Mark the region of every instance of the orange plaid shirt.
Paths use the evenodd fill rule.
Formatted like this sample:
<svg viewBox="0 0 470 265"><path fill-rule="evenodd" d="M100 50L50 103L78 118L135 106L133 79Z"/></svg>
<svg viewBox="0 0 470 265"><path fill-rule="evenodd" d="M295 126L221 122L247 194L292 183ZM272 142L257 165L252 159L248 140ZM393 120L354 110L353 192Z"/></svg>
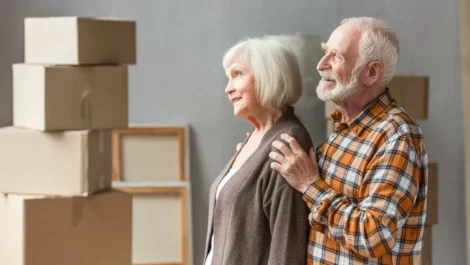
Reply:
<svg viewBox="0 0 470 265"><path fill-rule="evenodd" d="M388 90L372 103L356 118L347 124L340 123L341 115L337 110L331 115L334 121L333 133L329 137L317 150L317 156L321 179L311 184L303 196L311 211L309 218L311 228L309 237L308 264L354 265L359 264L377 265L382 264L419 264L422 250L422 241L426 214L428 173L428 160L421 129L393 99Z"/></svg>

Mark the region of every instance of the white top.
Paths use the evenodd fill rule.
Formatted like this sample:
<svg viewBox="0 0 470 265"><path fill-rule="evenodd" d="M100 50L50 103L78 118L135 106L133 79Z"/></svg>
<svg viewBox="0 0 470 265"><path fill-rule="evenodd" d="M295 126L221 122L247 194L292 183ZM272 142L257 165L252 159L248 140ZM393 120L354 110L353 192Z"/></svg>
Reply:
<svg viewBox="0 0 470 265"><path fill-rule="evenodd" d="M237 169L230 169L223 179L222 180L217 188L216 195L216 201L222 189L225 185L233 176L236 173ZM210 265L212 264L213 248L212 246L214 246L214 234L212 234L211 239L210 245L210 250L207 257L205 264L206 265Z"/></svg>

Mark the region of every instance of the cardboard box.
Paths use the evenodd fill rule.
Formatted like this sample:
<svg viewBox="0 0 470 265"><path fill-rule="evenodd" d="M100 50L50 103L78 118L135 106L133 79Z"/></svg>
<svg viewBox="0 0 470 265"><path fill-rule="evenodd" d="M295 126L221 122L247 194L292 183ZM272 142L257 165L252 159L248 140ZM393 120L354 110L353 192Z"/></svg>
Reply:
<svg viewBox="0 0 470 265"><path fill-rule="evenodd" d="M387 86L390 90L392 98L396 100L397 104L403 107L408 114L415 120L424 120L428 119L429 82L429 78L424 76L410 76L396 75ZM331 114L336 110L336 105L331 101L327 101L325 104L325 119L331 119Z"/></svg>
<svg viewBox="0 0 470 265"><path fill-rule="evenodd" d="M136 64L136 21L115 18L56 17L36 17L34 18L25 18L24 23L24 43L25 63L44 64L80 65L91 64Z"/></svg>
<svg viewBox="0 0 470 265"><path fill-rule="evenodd" d="M332 113L335 112L337 107L336 106L332 101L326 101L325 103L324 101L325 113L325 118L328 119L332 119L331 116Z"/></svg>
<svg viewBox="0 0 470 265"><path fill-rule="evenodd" d="M438 167L437 163L428 163L428 183L427 206L427 212L426 217L425 226L429 227L438 223Z"/></svg>
<svg viewBox="0 0 470 265"><path fill-rule="evenodd" d="M13 265L131 265L132 249L132 195L119 191L111 190L88 197L55 197L6 194L0 194L0 237L4 240L0 240L0 264Z"/></svg>
<svg viewBox="0 0 470 265"><path fill-rule="evenodd" d="M430 228L424 228L423 242L423 246L421 258L421 265L432 265L432 229Z"/></svg>
<svg viewBox="0 0 470 265"><path fill-rule="evenodd" d="M109 131L77 131L55 132L43 132L9 126L0 129L0 193L18 193L71 196L76 195L89 195L111 187L111 143Z"/></svg>
<svg viewBox="0 0 470 265"><path fill-rule="evenodd" d="M429 78L424 76L410 76L396 75L387 86L389 87L392 97L396 100L398 104L402 106L413 119L418 120L424 120L428 119L428 103L429 97L428 92L429 82Z"/></svg>
<svg viewBox="0 0 470 265"><path fill-rule="evenodd" d="M88 67L32 65L28 64L13 64L13 122L14 126L44 131L61 130L101 129L128 128L128 71L127 66L100 66Z"/></svg>

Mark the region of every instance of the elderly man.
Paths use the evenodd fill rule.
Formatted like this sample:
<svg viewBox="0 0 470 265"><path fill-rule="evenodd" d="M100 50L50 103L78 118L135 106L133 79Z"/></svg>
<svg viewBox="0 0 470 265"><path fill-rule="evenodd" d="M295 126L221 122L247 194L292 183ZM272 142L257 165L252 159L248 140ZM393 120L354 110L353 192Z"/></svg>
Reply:
<svg viewBox="0 0 470 265"><path fill-rule="evenodd" d="M281 151L268 154L273 160L271 167L280 172L290 185L303 194L303 198L310 209L309 219L311 228L309 237L308 264L420 264L423 232L426 214L428 166L427 155L421 129L393 99L386 85L393 78L398 58L399 47L397 38L391 29L379 19L361 17L346 19L331 35L327 43L321 44L326 53L316 67L322 78L317 89L318 97L324 101L331 100L337 105L337 110L331 114L334 121L333 134L315 151L310 149L310 157L303 151L295 139L288 135L283 135L286 144L276 140L272 145Z"/></svg>

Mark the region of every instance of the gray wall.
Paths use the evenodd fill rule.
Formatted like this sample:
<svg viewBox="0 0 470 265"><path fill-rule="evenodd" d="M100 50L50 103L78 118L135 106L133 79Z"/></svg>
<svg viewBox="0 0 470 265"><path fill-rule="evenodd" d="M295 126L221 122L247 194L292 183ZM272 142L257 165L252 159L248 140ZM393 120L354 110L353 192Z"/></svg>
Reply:
<svg viewBox="0 0 470 265"><path fill-rule="evenodd" d="M347 0L325 1L297 0L284 1L280 0L264 1L237 1L221 0L177 1L163 0L159 1L89 0L18 0L14 1L0 1L0 33L2 37L0 44L0 123L11 123L11 63L23 61L23 18L27 16L57 16L62 15L97 16L117 16L135 19L138 24L138 64L130 67L130 118L132 123L185 123L191 126L190 142L194 244L194 264L201 264L207 217L208 190L211 183L232 154L235 146L250 128L243 120L233 117L231 106L224 95L225 79L221 65L221 58L224 51L242 37L269 34L299 33L321 35L325 40L341 18L349 16L364 15L376 16L386 19L398 32L402 45L402 53L398 72L406 74L422 74L431 76L430 109L430 120L420 122L427 140L430 159L439 163L440 169L439 203L440 211L440 223L433 230L435 236L433 244L435 264L465 264L463 145L458 48L458 22L456 0L444 1L433 0L397 1L357 0L353 3ZM311 130L316 146L324 137L324 124L320 123L323 113L321 103L310 106L312 118L304 121Z"/></svg>
<svg viewBox="0 0 470 265"><path fill-rule="evenodd" d="M11 72L10 67L11 57L10 53L11 49L11 37L12 39L11 31L9 27L9 14L10 16L8 1L0 1L0 34L1 38L0 45L0 126L3 126L11 124L12 114L12 105L10 84L11 82Z"/></svg>

